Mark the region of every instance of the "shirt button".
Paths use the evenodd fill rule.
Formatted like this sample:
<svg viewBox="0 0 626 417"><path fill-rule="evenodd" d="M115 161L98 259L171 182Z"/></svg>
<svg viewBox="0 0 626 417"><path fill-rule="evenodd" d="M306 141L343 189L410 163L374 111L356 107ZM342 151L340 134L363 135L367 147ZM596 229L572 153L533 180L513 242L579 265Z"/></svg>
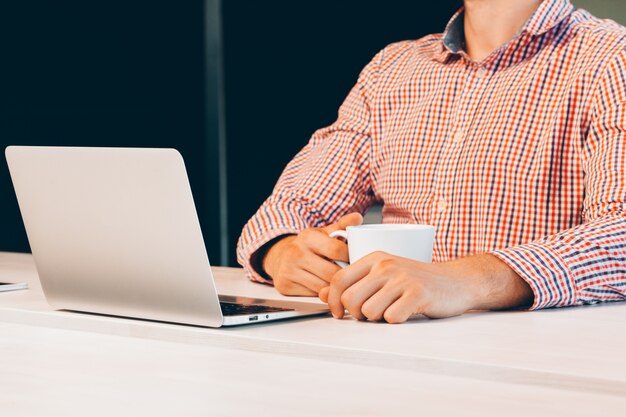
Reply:
<svg viewBox="0 0 626 417"><path fill-rule="evenodd" d="M464 137L464 135L461 131L457 131L453 136L452 139L453 141L458 143L459 142L463 141Z"/></svg>
<svg viewBox="0 0 626 417"><path fill-rule="evenodd" d="M447 209L448 205L446 200L442 198L440 198L437 203L437 212L442 213L440 212L444 212Z"/></svg>
<svg viewBox="0 0 626 417"><path fill-rule="evenodd" d="M479 69L478 67L477 74L478 78L485 78L485 77L487 74L487 70L484 68L480 67Z"/></svg>

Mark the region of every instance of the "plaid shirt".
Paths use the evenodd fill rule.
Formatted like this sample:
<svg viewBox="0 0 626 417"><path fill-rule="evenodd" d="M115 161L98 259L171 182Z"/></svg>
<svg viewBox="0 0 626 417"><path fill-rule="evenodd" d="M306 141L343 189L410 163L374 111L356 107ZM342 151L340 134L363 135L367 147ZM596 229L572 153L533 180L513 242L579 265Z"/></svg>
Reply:
<svg viewBox="0 0 626 417"><path fill-rule="evenodd" d="M471 60L463 50L462 9L453 17L444 33L387 46L367 65L340 110L336 123L318 131L287 166L271 195L244 228L238 247L238 259L256 281L267 282L251 268L250 257L265 243L278 236L330 224L348 212L364 212L375 203L382 203L384 223L422 223L436 226L433 261L444 261L472 254L491 253L503 260L531 286L535 296L533 309L626 299L626 29L611 21L596 19L584 10L577 10L566 0L545 0L516 36L479 63Z"/></svg>

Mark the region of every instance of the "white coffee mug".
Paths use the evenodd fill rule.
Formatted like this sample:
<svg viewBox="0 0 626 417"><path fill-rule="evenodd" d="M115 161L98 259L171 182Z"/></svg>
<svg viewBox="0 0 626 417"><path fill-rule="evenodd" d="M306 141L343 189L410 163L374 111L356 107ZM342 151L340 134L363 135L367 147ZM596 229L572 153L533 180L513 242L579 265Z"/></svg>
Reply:
<svg viewBox="0 0 626 417"><path fill-rule="evenodd" d="M429 225L407 224L368 224L357 226L349 226L345 230L337 230L329 235L334 238L343 237L348 243L350 264L369 254L378 251L382 251L390 254L423 262L432 262L432 251L435 231L435 227ZM343 268L349 265L341 261L334 261Z"/></svg>

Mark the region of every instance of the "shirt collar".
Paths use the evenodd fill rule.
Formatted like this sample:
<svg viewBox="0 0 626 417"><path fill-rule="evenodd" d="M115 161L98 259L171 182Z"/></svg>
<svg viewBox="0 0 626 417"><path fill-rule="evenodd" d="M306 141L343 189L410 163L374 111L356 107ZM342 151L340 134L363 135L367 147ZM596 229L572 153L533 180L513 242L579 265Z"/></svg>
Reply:
<svg viewBox="0 0 626 417"><path fill-rule="evenodd" d="M532 35L539 36L551 30L573 12L574 7L569 0L544 0L539 7L526 23L522 30Z"/></svg>
<svg viewBox="0 0 626 417"><path fill-rule="evenodd" d="M464 27L464 9L460 8L453 16L450 20L447 25L442 39L444 48L448 51L454 54L463 50L465 46Z"/></svg>
<svg viewBox="0 0 626 417"><path fill-rule="evenodd" d="M551 30L573 12L574 7L569 0L544 0L539 7L527 21L519 33L527 33L531 35L538 36L543 34ZM457 54L464 54L465 43L464 34L464 21L463 17L464 11L463 6L454 14L448 23L443 34L441 52L435 57L440 61L445 61L449 56Z"/></svg>

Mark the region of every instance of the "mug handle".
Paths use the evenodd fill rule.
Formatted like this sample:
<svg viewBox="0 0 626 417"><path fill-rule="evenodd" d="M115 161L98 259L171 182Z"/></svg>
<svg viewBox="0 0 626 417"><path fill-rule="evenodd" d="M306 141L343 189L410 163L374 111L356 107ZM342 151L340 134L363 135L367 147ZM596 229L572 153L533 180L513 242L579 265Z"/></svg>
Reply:
<svg viewBox="0 0 626 417"><path fill-rule="evenodd" d="M343 230L338 230L329 234L330 237L333 238L341 237L345 239L347 242L348 238L348 234L347 231ZM345 262L337 260L333 260L334 264L335 263L342 268L346 268L349 264Z"/></svg>

